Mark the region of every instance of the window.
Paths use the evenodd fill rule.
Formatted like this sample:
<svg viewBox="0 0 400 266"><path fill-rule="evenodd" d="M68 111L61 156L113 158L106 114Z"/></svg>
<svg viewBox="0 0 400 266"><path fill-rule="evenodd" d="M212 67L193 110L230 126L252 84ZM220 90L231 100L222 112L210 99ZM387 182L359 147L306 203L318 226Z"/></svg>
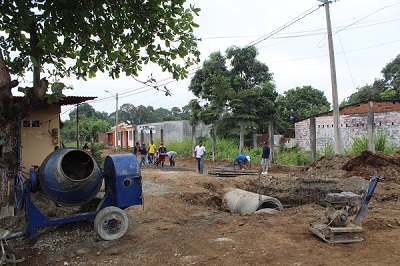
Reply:
<svg viewBox="0 0 400 266"><path fill-rule="evenodd" d="M129 140L132 140L133 136L133 132L131 131L129 131L128 134Z"/></svg>
<svg viewBox="0 0 400 266"><path fill-rule="evenodd" d="M28 128L29 127L40 127L40 121L38 120L23 120L22 123L22 127Z"/></svg>

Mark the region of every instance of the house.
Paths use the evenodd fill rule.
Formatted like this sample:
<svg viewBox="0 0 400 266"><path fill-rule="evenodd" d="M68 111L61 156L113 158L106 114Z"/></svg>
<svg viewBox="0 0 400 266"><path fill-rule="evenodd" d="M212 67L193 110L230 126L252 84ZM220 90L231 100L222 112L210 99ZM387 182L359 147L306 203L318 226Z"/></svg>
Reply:
<svg viewBox="0 0 400 266"><path fill-rule="evenodd" d="M60 122L61 106L81 103L97 98L95 97L89 97L67 96L61 100L38 110L34 111L26 117L21 120L21 154L22 164L25 169L29 169L34 165L40 166L46 157L53 151L61 147L60 138ZM22 97L14 97L14 102L19 102L24 98Z"/></svg>
<svg viewBox="0 0 400 266"><path fill-rule="evenodd" d="M152 140L156 140L158 139L165 142L178 141L185 139L192 139L192 126L190 125L188 120L182 120L180 121L168 121L138 125L130 125L123 123L118 124L118 145L122 148L129 148L134 146L136 142L140 142L144 141L147 143ZM210 137L210 126L201 123L196 126L195 137ZM107 133L107 142L115 148L115 125L110 132Z"/></svg>
<svg viewBox="0 0 400 266"><path fill-rule="evenodd" d="M353 139L367 134L367 117L369 112L373 111L374 115L374 124L375 132L382 131L388 135L389 142L397 147L400 147L400 101L374 101L370 102L364 102L340 108L339 129L340 127L342 147L350 147ZM318 151L323 151L326 144L331 143L333 144L334 136L333 120L332 111L320 114L315 117L316 121L316 146ZM295 135L296 141L300 147L306 150L310 150L310 118L295 123Z"/></svg>

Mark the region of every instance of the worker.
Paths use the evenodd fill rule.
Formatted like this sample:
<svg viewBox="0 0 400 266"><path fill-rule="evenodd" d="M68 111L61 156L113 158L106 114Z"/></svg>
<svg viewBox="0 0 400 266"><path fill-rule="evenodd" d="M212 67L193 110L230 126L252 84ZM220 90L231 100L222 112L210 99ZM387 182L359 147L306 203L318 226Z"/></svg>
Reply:
<svg viewBox="0 0 400 266"><path fill-rule="evenodd" d="M177 152L173 151L170 151L166 153L166 156L169 158L170 166L175 166L175 160L177 156Z"/></svg>
<svg viewBox="0 0 400 266"><path fill-rule="evenodd" d="M240 168L240 170L245 170L245 166L249 166L250 158L250 156L246 156L245 154L241 154L243 155L238 155L235 160L238 164Z"/></svg>

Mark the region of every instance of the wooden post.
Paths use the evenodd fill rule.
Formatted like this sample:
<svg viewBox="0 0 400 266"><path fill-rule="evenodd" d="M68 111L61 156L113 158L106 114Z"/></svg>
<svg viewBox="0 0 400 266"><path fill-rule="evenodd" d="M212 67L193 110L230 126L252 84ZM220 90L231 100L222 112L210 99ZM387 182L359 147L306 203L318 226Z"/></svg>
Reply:
<svg viewBox="0 0 400 266"><path fill-rule="evenodd" d="M315 117L311 117L310 120L310 128L309 126L310 134L310 144L311 162L310 160L311 165L315 163L316 161L316 119Z"/></svg>
<svg viewBox="0 0 400 266"><path fill-rule="evenodd" d="M274 162L274 128L272 118L269 122L269 140L270 154L269 161L272 165Z"/></svg>
<svg viewBox="0 0 400 266"><path fill-rule="evenodd" d="M373 101L370 101L369 103L370 107L369 111L367 114L367 128L368 146L368 150L374 153L375 153L375 138L374 134L375 132L374 113L374 105Z"/></svg>

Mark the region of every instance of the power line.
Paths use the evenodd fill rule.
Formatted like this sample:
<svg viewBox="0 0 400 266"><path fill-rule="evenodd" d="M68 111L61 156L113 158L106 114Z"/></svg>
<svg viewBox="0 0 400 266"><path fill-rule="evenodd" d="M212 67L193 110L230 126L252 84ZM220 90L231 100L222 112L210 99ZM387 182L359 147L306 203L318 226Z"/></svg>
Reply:
<svg viewBox="0 0 400 266"><path fill-rule="evenodd" d="M297 61L306 60L312 59L325 57L329 55L321 55L319 56L314 56L310 57L293 59L278 61L272 61L268 63L270 64L277 63L281 63ZM354 49L346 51L348 53L364 50L370 49L386 45L392 44L398 42L400 42L400 39L394 41L376 45L362 48L356 49ZM340 53L334 53L337 54L342 54L342 52L338 52Z"/></svg>
<svg viewBox="0 0 400 266"><path fill-rule="evenodd" d="M254 46L263 41L264 41L274 35L288 27L295 23L311 14L319 9L320 7L321 6L317 5L317 8L309 12L308 11L315 7L316 6L314 6L301 14L287 23L273 31L263 36L247 45L248 46Z"/></svg>

